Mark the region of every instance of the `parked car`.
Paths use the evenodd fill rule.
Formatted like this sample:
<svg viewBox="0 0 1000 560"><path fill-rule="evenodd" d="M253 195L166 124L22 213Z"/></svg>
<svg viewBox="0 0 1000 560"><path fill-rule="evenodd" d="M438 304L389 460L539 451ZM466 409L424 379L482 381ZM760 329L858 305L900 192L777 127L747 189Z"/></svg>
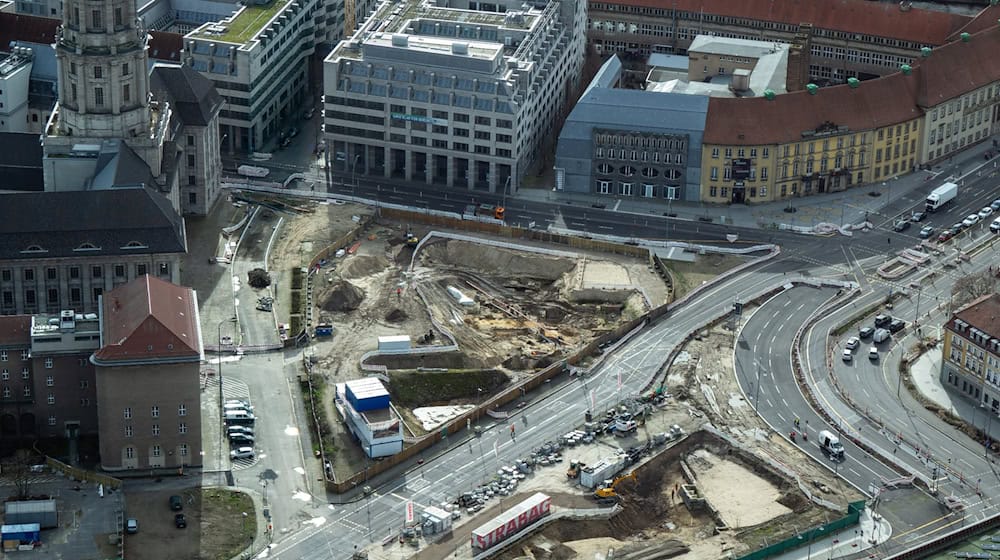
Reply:
<svg viewBox="0 0 1000 560"><path fill-rule="evenodd" d="M884 327L888 325L892 321L892 317L884 314L877 314L874 320L874 325L876 329Z"/></svg>
<svg viewBox="0 0 1000 560"><path fill-rule="evenodd" d="M904 321L899 319L893 319L887 327L890 333L895 333L904 329L906 325Z"/></svg>
<svg viewBox="0 0 1000 560"><path fill-rule="evenodd" d="M171 510L175 511L179 511L183 509L183 501L180 495L171 495L169 498L169 506Z"/></svg>
<svg viewBox="0 0 1000 560"><path fill-rule="evenodd" d="M845 348L850 350L854 350L858 348L860 344L860 339L857 337L850 337L845 344Z"/></svg>
<svg viewBox="0 0 1000 560"><path fill-rule="evenodd" d="M991 215L993 212L993 208L989 206L986 206L981 209L978 213L978 215L980 219L984 219Z"/></svg>
<svg viewBox="0 0 1000 560"><path fill-rule="evenodd" d="M872 340L875 343L880 343L887 340L891 337L890 331L884 328L878 328L873 335Z"/></svg>
<svg viewBox="0 0 1000 560"><path fill-rule="evenodd" d="M950 229L946 229L940 233L937 239L938 242L946 242L954 237L954 230Z"/></svg>
<svg viewBox="0 0 1000 560"><path fill-rule="evenodd" d="M313 117L315 109L313 108L308 108L303 114L303 119L305 120L309 120Z"/></svg>
<svg viewBox="0 0 1000 560"><path fill-rule="evenodd" d="M229 433L228 437L230 442L234 444L253 444L255 440L254 436L249 434L241 433Z"/></svg>
<svg viewBox="0 0 1000 560"><path fill-rule="evenodd" d="M958 222L952 226L951 225L951 229L954 235L956 235L962 231L967 227L964 221L962 222Z"/></svg>
<svg viewBox="0 0 1000 560"><path fill-rule="evenodd" d="M853 354L851 349L844 348L842 355L842 360L845 362L851 362L853 358Z"/></svg>
<svg viewBox="0 0 1000 560"><path fill-rule="evenodd" d="M859 338L866 339L872 337L874 333L875 329L871 327L864 327L859 330Z"/></svg>
<svg viewBox="0 0 1000 560"><path fill-rule="evenodd" d="M248 399L227 399L224 404L231 405L239 405L244 408L253 412L254 408ZM273 303L273 298L263 298L261 299L271 300L266 303Z"/></svg>
<svg viewBox="0 0 1000 560"><path fill-rule="evenodd" d="M137 519L133 518L126 519L125 529L127 534L134 534L138 532L139 526Z"/></svg>
<svg viewBox="0 0 1000 560"><path fill-rule="evenodd" d="M245 446L231 450L230 455L231 459L238 459L255 458L255 452L253 447Z"/></svg>
<svg viewBox="0 0 1000 560"><path fill-rule="evenodd" d="M186 518L183 513L179 513L174 516L174 523L176 528L186 528Z"/></svg>
<svg viewBox="0 0 1000 560"><path fill-rule="evenodd" d="M901 218L896 220L893 226L893 231L900 232L904 231L910 227L911 223L910 221Z"/></svg>
<svg viewBox="0 0 1000 560"><path fill-rule="evenodd" d="M1000 211L1000 199L996 199L991 203L990 207L995 211Z"/></svg>
<svg viewBox="0 0 1000 560"><path fill-rule="evenodd" d="M990 224L989 228L991 232L996 233L1000 233L1000 218L997 218Z"/></svg>
<svg viewBox="0 0 1000 560"><path fill-rule="evenodd" d="M935 230L933 226L929 225L922 227L919 233L920 238L926 239L932 236Z"/></svg>
<svg viewBox="0 0 1000 560"><path fill-rule="evenodd" d="M980 221L980 216L976 214L971 214L965 218L962 223L964 227L972 227Z"/></svg>
<svg viewBox="0 0 1000 560"><path fill-rule="evenodd" d="M879 355L877 347L873 346L871 346L869 352L869 359L872 361L878 361L879 359Z"/></svg>
<svg viewBox="0 0 1000 560"><path fill-rule="evenodd" d="M922 211L916 211L918 212L913 212L911 216L911 220L914 222L920 222L925 219L926 215L926 212Z"/></svg>
<svg viewBox="0 0 1000 560"><path fill-rule="evenodd" d="M254 435L254 431L252 427L248 426L240 425L231 425L227 427L227 431L228 435L239 434Z"/></svg>

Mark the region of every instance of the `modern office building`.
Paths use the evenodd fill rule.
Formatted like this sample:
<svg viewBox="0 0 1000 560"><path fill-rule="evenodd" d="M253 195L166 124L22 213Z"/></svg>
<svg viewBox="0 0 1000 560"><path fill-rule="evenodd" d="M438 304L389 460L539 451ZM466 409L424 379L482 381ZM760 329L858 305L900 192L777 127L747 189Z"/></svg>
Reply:
<svg viewBox="0 0 1000 560"><path fill-rule="evenodd" d="M965 398L973 401L997 414L1000 409L1000 295L992 294L978 299L955 312L944 326L944 341L940 379L942 384Z"/></svg>
<svg viewBox="0 0 1000 560"><path fill-rule="evenodd" d="M371 377L336 384L336 406L351 433L355 436L366 455L372 458L390 456L400 452L403 443L402 420L391 405L389 393L378 379Z"/></svg>
<svg viewBox="0 0 1000 560"><path fill-rule="evenodd" d="M263 3L250 2L234 7L235 13L221 21L205 23L184 36L183 62L210 79L224 100L220 121L221 133L226 138L223 149L229 152L249 153L262 150L266 142L292 126L300 117L300 106L306 98L309 85L309 63L317 38L317 20L325 21L325 6L318 0L271 0Z"/></svg>
<svg viewBox="0 0 1000 560"><path fill-rule="evenodd" d="M202 356L196 297L193 291L146 275L108 293L99 313L79 313L71 310L35 315L0 316L0 447L15 446L37 438L75 442L65 448L71 462L90 459L71 455L92 449L100 454L100 465L106 470L170 468L201 465L200 364ZM97 438L97 446L81 442Z"/></svg>
<svg viewBox="0 0 1000 560"><path fill-rule="evenodd" d="M546 3L504 2L485 4L463 0L445 6L416 0L384 1L351 37L341 42L325 60L325 130L332 168L361 176L392 178L494 192L517 188L520 180L539 155L577 85L583 61L586 3L582 0L556 0Z"/></svg>
<svg viewBox="0 0 1000 560"><path fill-rule="evenodd" d="M27 132L29 120L29 82L34 59L32 49L25 47L14 47L11 53L7 54L0 53L0 132Z"/></svg>

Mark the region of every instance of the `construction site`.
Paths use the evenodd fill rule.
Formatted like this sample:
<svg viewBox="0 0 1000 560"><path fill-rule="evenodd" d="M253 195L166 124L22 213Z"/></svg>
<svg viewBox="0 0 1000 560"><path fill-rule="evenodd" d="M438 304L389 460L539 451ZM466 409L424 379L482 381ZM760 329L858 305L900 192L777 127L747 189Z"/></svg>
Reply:
<svg viewBox="0 0 1000 560"><path fill-rule="evenodd" d="M469 407L573 353L599 336L743 262L742 257L699 255L690 262L671 262L669 283L646 260L600 252L457 232L430 236L430 227L375 219L348 205L292 216L283 227L279 250L271 253L273 271L315 265L312 277L313 324L329 327L332 336L315 334L309 349L314 376L327 386L382 370L408 439L435 428L421 423L413 409L440 406ZM664 389L625 437L609 436L601 427L583 425L571 448L535 455L511 499L536 491L552 495L554 507L595 508L617 504L622 510L606 520L557 520L503 553L506 558L568 559L602 557L614 548L616 557L648 557L648 546L671 551L658 557L708 558L744 553L794 535L793 525L806 528L839 517L860 495L761 422L737 385L732 369L733 334L724 323L704 330L684 347L668 370ZM323 400L336 449L330 456L335 476L348 476L365 468L365 455L337 417L331 399ZM585 487L582 474L611 455L627 457L628 467L609 477L613 497L597 495L606 480ZM424 539L419 556L438 559L467 547L468 531L455 530L449 539ZM455 527L470 528L491 513L495 500L465 514ZM380 340L407 338L405 351L380 352ZM356 232L341 248L322 246L351 232Z"/></svg>

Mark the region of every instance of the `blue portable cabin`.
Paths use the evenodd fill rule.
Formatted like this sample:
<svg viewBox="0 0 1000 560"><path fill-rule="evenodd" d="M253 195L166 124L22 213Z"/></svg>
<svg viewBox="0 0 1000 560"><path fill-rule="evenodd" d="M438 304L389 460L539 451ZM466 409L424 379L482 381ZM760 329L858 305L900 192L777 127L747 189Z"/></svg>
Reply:
<svg viewBox="0 0 1000 560"><path fill-rule="evenodd" d="M39 523L29 523L27 524L5 525L0 526L0 538L3 542L17 540L22 544L40 543L40 532L41 528Z"/></svg>

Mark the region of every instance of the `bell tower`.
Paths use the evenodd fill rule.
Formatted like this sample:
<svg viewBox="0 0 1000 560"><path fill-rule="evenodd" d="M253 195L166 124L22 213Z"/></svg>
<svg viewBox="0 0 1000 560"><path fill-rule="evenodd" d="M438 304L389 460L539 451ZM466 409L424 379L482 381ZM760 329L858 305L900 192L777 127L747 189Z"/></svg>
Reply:
<svg viewBox="0 0 1000 560"><path fill-rule="evenodd" d="M120 138L131 144L130 140L155 136L155 126L151 118L146 48L148 40L146 29L136 17L136 2L129 0L64 0L62 24L57 33L55 46L59 69L59 116L49 134L90 138Z"/></svg>

